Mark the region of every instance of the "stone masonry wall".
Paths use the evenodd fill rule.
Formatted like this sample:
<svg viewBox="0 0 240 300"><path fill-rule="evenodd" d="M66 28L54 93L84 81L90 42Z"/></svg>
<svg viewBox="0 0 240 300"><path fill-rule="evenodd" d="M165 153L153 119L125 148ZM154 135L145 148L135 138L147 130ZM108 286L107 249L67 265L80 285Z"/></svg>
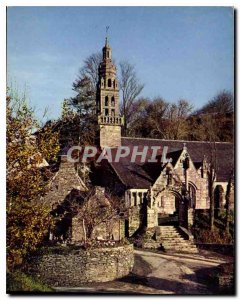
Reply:
<svg viewBox="0 0 240 300"><path fill-rule="evenodd" d="M122 239L125 237L124 224L124 220L118 219L114 219L104 223L100 224L94 228L92 236L93 239L109 240L108 239L117 241ZM82 220L80 220L76 217L72 219L72 241L74 242L83 241L84 239L84 233L83 229Z"/></svg>
<svg viewBox="0 0 240 300"><path fill-rule="evenodd" d="M100 145L102 148L105 147L116 147L121 145L121 126L113 125L100 125L101 129L100 130Z"/></svg>
<svg viewBox="0 0 240 300"><path fill-rule="evenodd" d="M134 261L133 246L130 245L111 248L103 248L87 250L73 250L66 254L48 254L38 257L33 257L28 268L28 273L36 276L49 285L54 287L59 286L78 287L81 283L96 282L105 282L114 280L125 276L129 274L133 267Z"/></svg>
<svg viewBox="0 0 240 300"><path fill-rule="evenodd" d="M129 210L129 229L128 227L129 236L132 236L139 227L140 225L140 208L138 207L130 207Z"/></svg>
<svg viewBox="0 0 240 300"><path fill-rule="evenodd" d="M59 169L57 173L51 181L49 186L50 190L48 192L44 197L44 199L50 206L54 204L54 203L58 203L58 204L62 203L68 194L73 190L86 191L86 187L79 176L78 176L73 163L67 161L67 157L62 155L61 159L61 163Z"/></svg>

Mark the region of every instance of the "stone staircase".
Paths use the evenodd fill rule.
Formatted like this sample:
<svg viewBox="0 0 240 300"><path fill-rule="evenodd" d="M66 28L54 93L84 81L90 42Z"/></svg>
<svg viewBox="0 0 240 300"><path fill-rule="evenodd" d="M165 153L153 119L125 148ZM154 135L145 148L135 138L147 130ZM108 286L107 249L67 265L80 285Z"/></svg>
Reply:
<svg viewBox="0 0 240 300"><path fill-rule="evenodd" d="M159 226L159 231L156 235L156 240L157 240L161 243L165 250L170 251L175 251L193 253L198 253L198 249L194 243L193 238L192 236L187 237L190 239L186 239L180 229L180 228L172 226Z"/></svg>
<svg viewBox="0 0 240 300"><path fill-rule="evenodd" d="M147 229L146 233L148 238L146 240L143 245L143 248L152 249L160 249L161 245L163 246L165 251L168 252L179 252L194 253L198 253L198 249L194 243L193 236L185 234L179 227L171 226L155 226L157 227Z"/></svg>

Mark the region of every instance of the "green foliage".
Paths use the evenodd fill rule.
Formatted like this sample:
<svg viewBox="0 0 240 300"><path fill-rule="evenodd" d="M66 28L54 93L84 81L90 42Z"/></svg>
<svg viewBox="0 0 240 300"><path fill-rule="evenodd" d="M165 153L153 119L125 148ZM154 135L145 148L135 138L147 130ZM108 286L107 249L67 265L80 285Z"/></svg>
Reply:
<svg viewBox="0 0 240 300"><path fill-rule="evenodd" d="M54 290L41 282L41 281L30 276L18 270L18 271L13 272L11 273L7 273L7 291L8 293L15 292L54 292Z"/></svg>

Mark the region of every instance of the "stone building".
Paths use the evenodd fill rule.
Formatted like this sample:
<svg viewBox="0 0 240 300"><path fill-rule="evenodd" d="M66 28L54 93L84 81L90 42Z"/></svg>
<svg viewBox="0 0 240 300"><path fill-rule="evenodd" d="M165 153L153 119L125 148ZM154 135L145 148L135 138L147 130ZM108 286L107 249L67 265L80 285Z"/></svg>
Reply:
<svg viewBox="0 0 240 300"><path fill-rule="evenodd" d="M102 213L111 205L109 197L105 192L105 188L96 186L90 190L86 186L78 174L76 166L74 163L68 161L66 155L62 153L59 157L60 159L58 169L50 180L47 192L43 199L51 208L51 213L55 218L55 225L49 229L49 239L51 240L55 239L60 241L69 240L73 242L83 241L86 237L86 233L84 233L83 220L83 216L81 212L84 202L88 200L89 209L93 210L95 214L91 217L97 216L102 214L106 218L99 218L100 222L93 229L91 236L94 239L105 240L109 239L114 240L121 240L124 236L124 219L119 214L107 215Z"/></svg>
<svg viewBox="0 0 240 300"><path fill-rule="evenodd" d="M214 190L215 208L224 208L226 204L226 193L231 187L230 208L234 207L234 182L229 180L233 172L234 146L230 143L218 142L214 143L198 141L163 140L157 139L121 137L121 128L124 120L119 111L119 90L115 66L112 60L112 51L107 38L102 50L103 57L99 67L99 77L97 85L96 111L98 119L99 135L97 143L102 149L108 147L115 155L119 146L124 146L130 149L129 155L120 158L118 162L110 162L105 159L99 164L91 161L91 184L96 187L96 194L101 198L104 193L114 194L125 201L125 208L128 212L126 222L116 220L115 224L101 224L95 231L94 237L119 239L124 236L131 236L143 227L152 229L160 225L173 224L189 230L194 221L194 215L197 210L205 210L210 208L210 200L209 193L211 184ZM66 156L62 156L62 160L59 171L51 181L51 189L45 199L53 206L53 210L69 196L79 197L79 201L84 201L87 189L84 183L77 174L73 164L66 161ZM72 240L83 239L83 232L77 215L68 217L64 228L70 228ZM155 162L150 161L151 153L147 152L144 162L140 159L145 147L151 148L156 146L160 148ZM213 165L216 176L212 185L209 179L210 165ZM135 146L138 146L137 160L131 161L130 157ZM163 148L167 148L167 161L163 160ZM108 230L110 225L112 232ZM214 157L214 161L210 158Z"/></svg>
<svg viewBox="0 0 240 300"><path fill-rule="evenodd" d="M94 169L96 183L116 191L120 195L125 198L125 204L129 211L129 215L126 226L126 235L132 235L141 225L151 228L165 223L170 220L187 229L193 224L195 210L204 210L210 208L209 190L210 186L209 176L210 164L214 165L214 170L216 177L213 183L215 202L215 208L224 208L226 203L226 194L233 169L234 146L230 143L218 142L214 143L195 141L161 140L157 139L121 137L121 131L122 119L119 115L119 93L116 78L116 69L111 59L112 51L106 38L106 43L103 49L103 60L99 67L99 77L97 99L97 110L100 134L100 147L109 147L113 149L121 145L132 149L136 146L141 147L167 147L167 155L171 162L161 163L161 152L158 162L152 163L137 161L131 163L130 156L120 158L119 162L105 162L102 167ZM234 195L232 191L230 207L234 205ZM110 99L114 99L112 107ZM104 172L106 176L98 176Z"/></svg>
<svg viewBox="0 0 240 300"><path fill-rule="evenodd" d="M103 55L103 59L99 67L99 78L97 86L97 99L96 103L98 119L98 123L100 128L100 140L99 142L101 147L116 147L121 145L121 126L123 123L123 119L119 113L119 88L117 79L116 74L116 68L112 61L112 51L106 37L105 45L102 50Z"/></svg>

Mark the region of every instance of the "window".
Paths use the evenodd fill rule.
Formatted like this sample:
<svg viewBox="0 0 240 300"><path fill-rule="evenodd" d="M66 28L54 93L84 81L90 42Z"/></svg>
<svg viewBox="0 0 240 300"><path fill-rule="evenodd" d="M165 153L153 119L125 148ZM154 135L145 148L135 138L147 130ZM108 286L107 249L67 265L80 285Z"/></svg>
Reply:
<svg viewBox="0 0 240 300"><path fill-rule="evenodd" d="M167 181L167 185L172 185L172 174L170 171L168 174Z"/></svg>
<svg viewBox="0 0 240 300"><path fill-rule="evenodd" d="M133 192L134 206L137 206L137 193L135 192Z"/></svg>
<svg viewBox="0 0 240 300"><path fill-rule="evenodd" d="M108 116L109 114L109 109L105 109L105 115Z"/></svg>
<svg viewBox="0 0 240 300"><path fill-rule="evenodd" d="M111 109L111 116L115 116L115 110L113 109Z"/></svg>
<svg viewBox="0 0 240 300"><path fill-rule="evenodd" d="M111 79L108 79L108 87L111 87L112 82Z"/></svg>
<svg viewBox="0 0 240 300"><path fill-rule="evenodd" d="M109 58L109 51L107 51L107 58Z"/></svg>
<svg viewBox="0 0 240 300"><path fill-rule="evenodd" d="M190 184L189 185L189 200L188 204L189 208L195 208L196 200L196 191L194 187Z"/></svg>
<svg viewBox="0 0 240 300"><path fill-rule="evenodd" d="M141 204L143 204L143 194L141 192L137 195L139 195L140 203Z"/></svg>
<svg viewBox="0 0 240 300"><path fill-rule="evenodd" d="M109 105L108 96L106 96L105 99L105 106L108 106Z"/></svg>
<svg viewBox="0 0 240 300"><path fill-rule="evenodd" d="M111 98L111 106L115 106L115 99L113 95Z"/></svg>

